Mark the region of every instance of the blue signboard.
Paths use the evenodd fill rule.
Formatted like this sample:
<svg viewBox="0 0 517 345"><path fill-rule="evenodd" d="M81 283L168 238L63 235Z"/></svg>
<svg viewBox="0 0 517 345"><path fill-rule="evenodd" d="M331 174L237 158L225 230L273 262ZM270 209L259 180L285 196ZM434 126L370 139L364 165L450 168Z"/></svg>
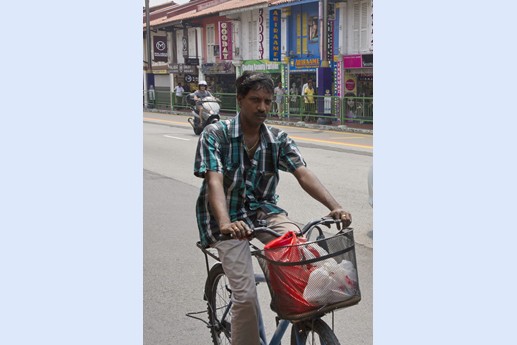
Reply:
<svg viewBox="0 0 517 345"><path fill-rule="evenodd" d="M274 61L281 62L281 9L275 9L270 11L270 18L269 22L270 30L269 34L270 42L269 47L270 45L269 60Z"/></svg>

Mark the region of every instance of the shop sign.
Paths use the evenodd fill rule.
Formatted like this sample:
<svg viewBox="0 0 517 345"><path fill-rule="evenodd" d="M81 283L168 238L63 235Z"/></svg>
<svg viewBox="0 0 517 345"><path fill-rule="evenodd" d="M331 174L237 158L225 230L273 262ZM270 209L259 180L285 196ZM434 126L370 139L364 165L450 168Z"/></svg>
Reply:
<svg viewBox="0 0 517 345"><path fill-rule="evenodd" d="M269 60L272 61L277 61L277 62L281 61L281 53L280 49L281 45L281 15L280 17L281 12L278 8L270 11L270 30L269 34L270 40L270 45Z"/></svg>
<svg viewBox="0 0 517 345"><path fill-rule="evenodd" d="M362 68L362 55L358 54L354 55L348 55L343 57L344 64L344 68L347 69L358 68Z"/></svg>
<svg viewBox="0 0 517 345"><path fill-rule="evenodd" d="M153 66L152 73L155 74L169 74L169 72L166 66L161 66L159 67Z"/></svg>
<svg viewBox="0 0 517 345"><path fill-rule="evenodd" d="M168 61L167 46L167 37L165 36L153 36L153 44L154 48L153 50L154 56L153 61L160 62L166 62Z"/></svg>
<svg viewBox="0 0 517 345"><path fill-rule="evenodd" d="M259 10L259 16L258 20L259 24L259 59L263 59L264 57L264 49L263 45L264 37L264 29L263 20L264 22L263 15L263 10L261 7Z"/></svg>
<svg viewBox="0 0 517 345"><path fill-rule="evenodd" d="M373 67L373 54L364 54L366 55L362 55L362 66L365 67Z"/></svg>
<svg viewBox="0 0 517 345"><path fill-rule="evenodd" d="M199 58L186 58L185 60L185 64L187 65L191 65L198 66L199 64Z"/></svg>
<svg viewBox="0 0 517 345"><path fill-rule="evenodd" d="M194 82L197 83L198 81L198 77L199 76L195 75L188 74L184 76L184 80L186 83L190 83Z"/></svg>
<svg viewBox="0 0 517 345"><path fill-rule="evenodd" d="M243 63L242 67L243 71L258 71L266 73L280 73L280 64L275 62L270 62L266 60L248 60Z"/></svg>
<svg viewBox="0 0 517 345"><path fill-rule="evenodd" d="M291 59L290 62L290 71L298 71L302 72L311 71L315 71L315 69L319 67L320 63L320 62L319 58L300 58L298 59Z"/></svg>
<svg viewBox="0 0 517 345"><path fill-rule="evenodd" d="M346 69L363 68L369 68L373 67L373 54L367 54L363 55L359 54L355 54L357 55L352 55L344 56L343 58L344 64L344 68Z"/></svg>
<svg viewBox="0 0 517 345"><path fill-rule="evenodd" d="M349 95L350 94L356 94L356 87L357 83L356 81L356 77L352 75L346 74L345 77L345 96Z"/></svg>
<svg viewBox="0 0 517 345"><path fill-rule="evenodd" d="M327 61L333 61L334 56L333 52L334 48L334 20L328 20L327 23Z"/></svg>
<svg viewBox="0 0 517 345"><path fill-rule="evenodd" d="M170 64L169 67L169 73L182 73L197 74L197 66L192 65L180 64Z"/></svg>
<svg viewBox="0 0 517 345"><path fill-rule="evenodd" d="M333 72L334 87L333 94L336 96L341 97L342 92L341 89L343 84L342 81L342 76L341 71L342 73L341 63L332 62L331 65ZM339 98L338 99L337 97L333 99L335 112L335 116L341 117L341 110Z"/></svg>
<svg viewBox="0 0 517 345"><path fill-rule="evenodd" d="M229 21L225 22L219 22L219 38L220 54L219 56L221 60L232 60L233 58L232 49L233 51L232 30L232 22Z"/></svg>
<svg viewBox="0 0 517 345"><path fill-rule="evenodd" d="M221 63L208 63L202 64L201 69L203 74L235 74L235 68L231 62L225 62Z"/></svg>

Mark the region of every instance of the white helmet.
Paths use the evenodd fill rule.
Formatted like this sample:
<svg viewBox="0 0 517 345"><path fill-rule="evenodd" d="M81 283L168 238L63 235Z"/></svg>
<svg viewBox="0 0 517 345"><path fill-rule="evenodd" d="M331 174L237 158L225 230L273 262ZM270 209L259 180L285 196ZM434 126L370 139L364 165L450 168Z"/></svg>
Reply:
<svg viewBox="0 0 517 345"><path fill-rule="evenodd" d="M207 85L206 81L199 81L198 85L201 86L202 85L207 86Z"/></svg>

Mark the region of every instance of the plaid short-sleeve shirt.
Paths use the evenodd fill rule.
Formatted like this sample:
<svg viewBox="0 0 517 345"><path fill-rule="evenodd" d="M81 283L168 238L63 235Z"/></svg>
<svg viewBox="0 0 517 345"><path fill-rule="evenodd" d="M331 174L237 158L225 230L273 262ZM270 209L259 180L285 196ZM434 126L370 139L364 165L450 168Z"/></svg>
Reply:
<svg viewBox="0 0 517 345"><path fill-rule="evenodd" d="M243 135L240 124L240 118L238 114L232 119L223 121L207 126L201 135L197 146L194 170L194 175L204 179L206 171L213 171L223 174L224 186L229 214L231 221L243 220L251 226L256 212L259 208L268 214L273 214L285 212L277 203L276 187L279 181L279 170L293 173L297 168L306 164L296 144L285 132L262 124L260 131L260 143L252 159L248 159L247 155L243 146ZM216 241L215 237L219 232L217 222L210 212L207 183L203 180L196 206L196 213L201 243L206 246Z"/></svg>

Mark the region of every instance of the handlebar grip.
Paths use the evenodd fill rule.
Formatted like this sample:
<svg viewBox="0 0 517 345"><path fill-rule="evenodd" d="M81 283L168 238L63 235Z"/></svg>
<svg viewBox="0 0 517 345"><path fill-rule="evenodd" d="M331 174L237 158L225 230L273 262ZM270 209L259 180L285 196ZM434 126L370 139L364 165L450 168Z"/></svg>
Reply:
<svg viewBox="0 0 517 345"><path fill-rule="evenodd" d="M234 239L231 235L225 234L219 234L216 236L216 240L219 241L224 241Z"/></svg>

